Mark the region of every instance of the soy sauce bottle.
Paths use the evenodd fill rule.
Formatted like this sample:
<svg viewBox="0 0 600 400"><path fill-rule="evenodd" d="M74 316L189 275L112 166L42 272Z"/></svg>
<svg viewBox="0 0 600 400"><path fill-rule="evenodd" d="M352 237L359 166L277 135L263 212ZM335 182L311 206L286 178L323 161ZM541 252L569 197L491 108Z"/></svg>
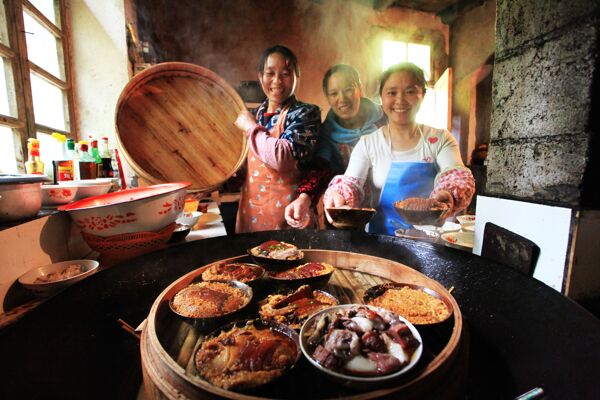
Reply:
<svg viewBox="0 0 600 400"><path fill-rule="evenodd" d="M80 154L78 163L79 179L97 179L97 166L96 161L88 152L88 144L84 142L80 144Z"/></svg>
<svg viewBox="0 0 600 400"><path fill-rule="evenodd" d="M109 178L114 177L114 171L112 165L112 159L111 155L109 151L109 144L108 137L102 137L99 148L99 154L101 159L102 167L102 177Z"/></svg>

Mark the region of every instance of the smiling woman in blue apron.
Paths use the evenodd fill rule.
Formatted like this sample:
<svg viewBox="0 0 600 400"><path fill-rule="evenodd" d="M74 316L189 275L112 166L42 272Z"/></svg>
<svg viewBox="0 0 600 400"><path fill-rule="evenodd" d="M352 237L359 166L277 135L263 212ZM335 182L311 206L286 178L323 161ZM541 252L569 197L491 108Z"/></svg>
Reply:
<svg viewBox="0 0 600 400"><path fill-rule="evenodd" d="M391 67L383 73L380 82L380 92L383 110L389 122L371 134L362 136L352 152L347 170L344 175L336 176L331 182L324 196L325 208L347 205L352 207L369 206L377 208L377 213L369 225L368 232L393 235L396 229L407 227L393 208L393 202L411 197L428 197L447 204L451 215L467 207L474 193L474 180L470 171L463 165L456 141L448 131L416 123L416 115L423 101L426 85L423 71L414 64L402 63ZM368 181L372 182L371 187L372 199L371 204L363 204L365 185Z"/></svg>

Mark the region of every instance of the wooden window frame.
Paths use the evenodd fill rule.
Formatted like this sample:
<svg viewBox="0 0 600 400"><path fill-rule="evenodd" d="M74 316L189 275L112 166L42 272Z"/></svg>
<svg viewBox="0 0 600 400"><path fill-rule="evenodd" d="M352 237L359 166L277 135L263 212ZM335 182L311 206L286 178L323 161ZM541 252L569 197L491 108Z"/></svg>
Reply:
<svg viewBox="0 0 600 400"><path fill-rule="evenodd" d="M72 74L70 48L70 29L68 15L68 0L57 0L61 29L47 18L28 0L3 0L10 48L0 42L0 55L10 61L13 74L13 82L7 82L10 91L14 91L17 117L0 114L0 126L12 129L17 167L20 172L24 172L24 164L26 156L27 140L36 137L38 132L46 133L59 132L73 139L77 138L75 109L74 102L74 88ZM26 34L23 15L24 10L26 12L53 35L62 42L61 51L57 54L64 70L64 80L55 76L29 60L27 51ZM66 96L65 131L35 123L35 119L30 75L31 73L64 91Z"/></svg>

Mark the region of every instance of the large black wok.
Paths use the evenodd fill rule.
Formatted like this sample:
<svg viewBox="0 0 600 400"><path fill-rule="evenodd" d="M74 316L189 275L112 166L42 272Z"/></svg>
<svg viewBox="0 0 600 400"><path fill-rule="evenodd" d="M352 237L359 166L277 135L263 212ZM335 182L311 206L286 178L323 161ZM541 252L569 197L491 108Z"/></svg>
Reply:
<svg viewBox="0 0 600 400"><path fill-rule="evenodd" d="M135 326L144 319L152 303L166 286L182 275L206 263L244 253L247 249L271 238L296 243L299 247L350 251L388 258L411 266L446 286L455 288L453 293L461 308L470 337L469 372L466 393L469 398L510 399L534 387L542 386L551 398L600 398L600 321L576 304L542 283L507 268L459 250L421 242L349 231L280 231L215 238L183 244L150 254L103 271L73 286L40 306L15 324L0 332L0 399L70 398L101 399L135 398L141 384L141 366L138 342L120 327L119 317Z"/></svg>

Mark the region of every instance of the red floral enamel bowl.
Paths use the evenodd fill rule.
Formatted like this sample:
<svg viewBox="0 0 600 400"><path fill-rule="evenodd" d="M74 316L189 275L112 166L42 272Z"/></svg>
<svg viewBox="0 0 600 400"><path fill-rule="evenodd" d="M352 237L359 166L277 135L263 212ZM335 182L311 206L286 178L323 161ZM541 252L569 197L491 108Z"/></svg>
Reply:
<svg viewBox="0 0 600 400"><path fill-rule="evenodd" d="M150 232L159 230L175 221L183 209L186 192L186 188L190 186L189 181L154 185L123 190L102 195L87 198L70 204L58 207L62 211L67 211L75 223L86 233L93 235L104 237L133 232Z"/></svg>

